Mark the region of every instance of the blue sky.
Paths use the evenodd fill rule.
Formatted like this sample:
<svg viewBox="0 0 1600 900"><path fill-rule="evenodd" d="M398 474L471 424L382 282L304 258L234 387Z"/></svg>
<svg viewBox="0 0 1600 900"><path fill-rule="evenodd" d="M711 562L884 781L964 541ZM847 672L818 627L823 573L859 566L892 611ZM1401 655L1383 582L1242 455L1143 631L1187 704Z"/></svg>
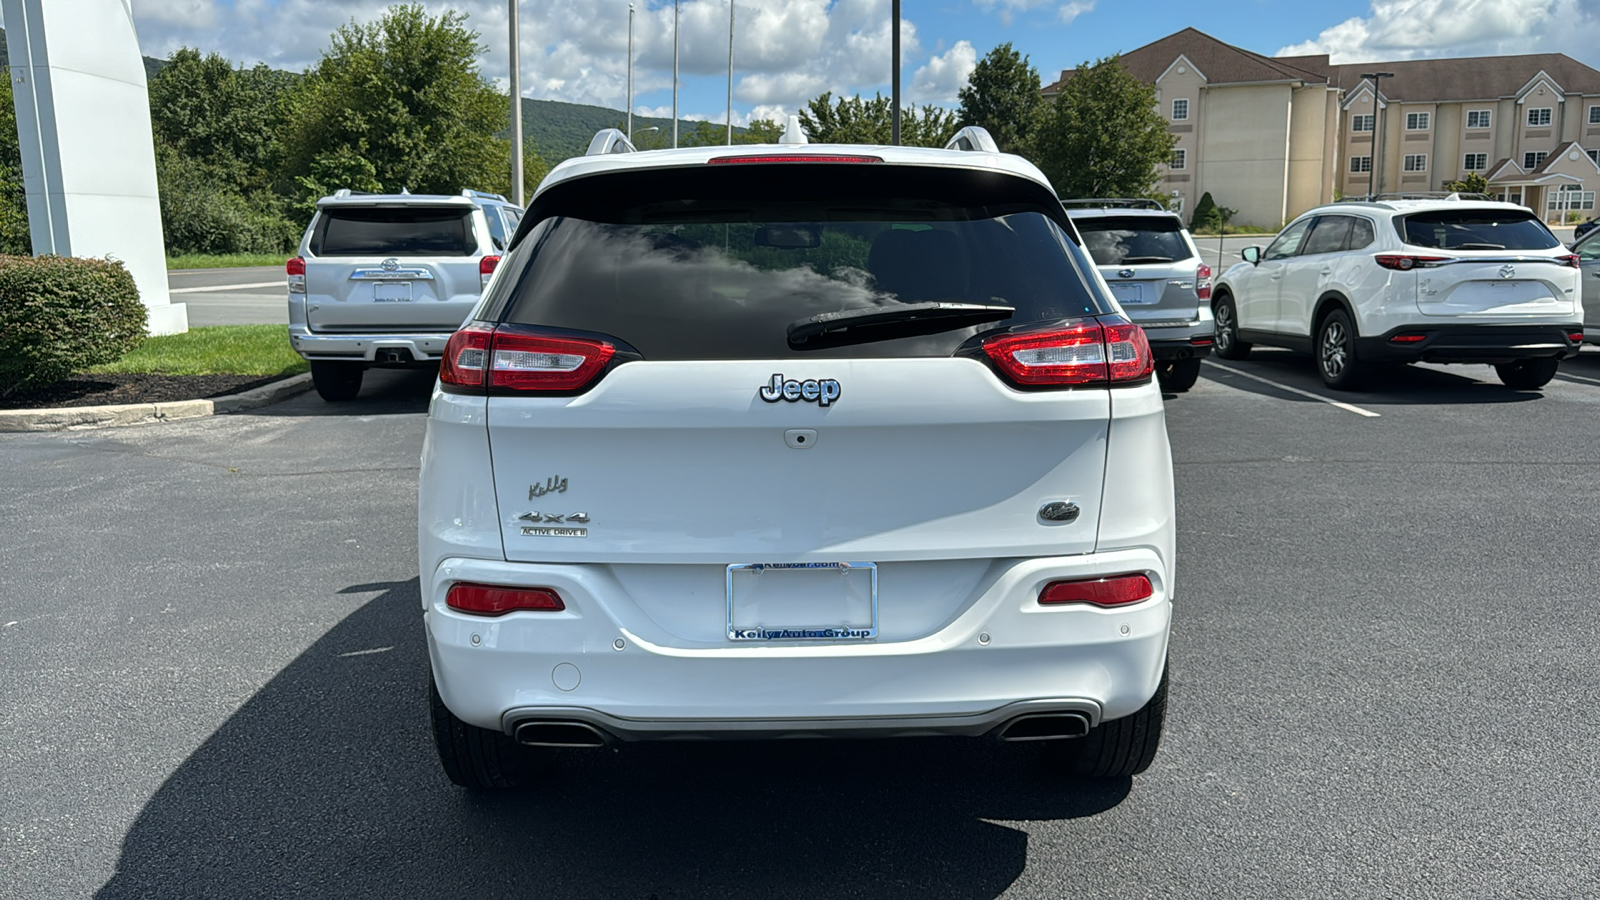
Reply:
<svg viewBox="0 0 1600 900"><path fill-rule="evenodd" d="M1164 0L902 0L903 90L907 101L952 106L976 59L1006 40L1031 59L1047 83L1081 61L1125 51L1190 26L1257 53L1329 52L1337 62L1558 51L1600 68L1600 0L1232 0L1224 3ZM890 0L736 0L734 121L783 116L826 89L845 94L889 92ZM236 61L301 70L316 60L333 28L354 18L363 22L381 14L385 0L133 0L135 19L146 54L163 57L184 44L221 53ZM522 71L524 96L625 108L628 0L522 0ZM727 88L728 0L681 0L679 114L724 122ZM671 109L672 0L634 0L634 108L662 115ZM506 0L423 0L430 10L461 9L488 47L481 64L485 75L504 83L509 59Z"/></svg>

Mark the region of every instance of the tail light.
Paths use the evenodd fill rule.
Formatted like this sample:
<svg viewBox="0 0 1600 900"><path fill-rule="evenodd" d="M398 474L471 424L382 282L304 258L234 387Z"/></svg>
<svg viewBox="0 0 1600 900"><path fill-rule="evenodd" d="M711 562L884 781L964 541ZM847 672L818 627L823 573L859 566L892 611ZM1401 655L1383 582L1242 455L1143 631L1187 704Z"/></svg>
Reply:
<svg viewBox="0 0 1600 900"><path fill-rule="evenodd" d="M1196 274L1196 291L1198 299L1207 300L1211 298L1212 284L1212 270L1210 266L1201 263L1198 267Z"/></svg>
<svg viewBox="0 0 1600 900"><path fill-rule="evenodd" d="M553 337L519 331L514 327L474 323L459 330L448 340L440 369L440 383L458 387L497 389L518 392L570 392L588 386L615 354L615 347L607 342L583 339Z"/></svg>
<svg viewBox="0 0 1600 900"><path fill-rule="evenodd" d="M1121 320L1105 324L1092 320L1074 328L1030 334L1005 335L985 341L983 351L1015 383L1032 386L1064 386L1118 384L1145 380L1153 373L1154 363L1148 340L1141 328Z"/></svg>
<svg viewBox="0 0 1600 900"><path fill-rule="evenodd" d="M1153 584L1145 574L1128 574L1088 580L1050 582L1040 591L1038 599L1039 604L1048 605L1082 603L1102 607L1111 607L1137 603L1154 596Z"/></svg>
<svg viewBox="0 0 1600 900"><path fill-rule="evenodd" d="M1558 257L1565 265L1574 268L1581 268L1581 260L1576 254L1570 254Z"/></svg>
<svg viewBox="0 0 1600 900"><path fill-rule="evenodd" d="M305 260L299 256L287 260L285 267L288 284L289 293L305 293Z"/></svg>
<svg viewBox="0 0 1600 900"><path fill-rule="evenodd" d="M1433 267L1450 259L1446 257L1431 257L1404 255L1378 255L1374 258L1378 264L1384 268L1399 271L1408 271L1420 267Z"/></svg>
<svg viewBox="0 0 1600 900"><path fill-rule="evenodd" d="M487 287L492 275L500 261L501 257L497 255L486 255L480 259L480 289Z"/></svg>
<svg viewBox="0 0 1600 900"><path fill-rule="evenodd" d="M560 611L566 609L563 600L556 591L546 588L515 588L468 583L456 583L451 586L446 595L446 605L451 609L476 615L497 616L510 612L522 610L539 611Z"/></svg>

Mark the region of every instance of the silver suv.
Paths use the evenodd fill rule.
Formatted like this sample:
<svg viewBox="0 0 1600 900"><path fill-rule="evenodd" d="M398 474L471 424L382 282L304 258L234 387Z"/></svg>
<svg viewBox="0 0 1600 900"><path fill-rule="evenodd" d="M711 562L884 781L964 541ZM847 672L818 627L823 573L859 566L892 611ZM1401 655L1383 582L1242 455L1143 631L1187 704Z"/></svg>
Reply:
<svg viewBox="0 0 1600 900"><path fill-rule="evenodd" d="M1211 351L1214 333L1210 302L1212 270L1200 260L1200 254L1179 217L1151 199L1082 199L1062 202L1100 273L1125 315L1145 330L1155 356L1157 378L1164 392L1185 392L1197 381L1202 359Z"/></svg>
<svg viewBox="0 0 1600 900"><path fill-rule="evenodd" d="M365 368L372 365L397 366L436 365L449 338L477 302L521 218L522 211L499 195L468 190L456 195L368 194L344 190L322 199L301 241L298 255L287 263L290 345L310 363L315 388L326 401L352 400L359 392Z"/></svg>

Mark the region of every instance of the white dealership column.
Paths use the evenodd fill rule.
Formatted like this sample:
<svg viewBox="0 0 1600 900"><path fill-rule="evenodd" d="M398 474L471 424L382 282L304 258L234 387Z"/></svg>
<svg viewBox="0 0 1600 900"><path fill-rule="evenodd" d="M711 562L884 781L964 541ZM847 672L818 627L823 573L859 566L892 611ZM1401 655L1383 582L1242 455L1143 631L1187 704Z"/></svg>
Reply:
<svg viewBox="0 0 1600 900"><path fill-rule="evenodd" d="M2 0L33 251L37 255L112 257L126 264L149 312L149 333L163 334L187 331L186 306L170 303L145 71L128 0Z"/></svg>

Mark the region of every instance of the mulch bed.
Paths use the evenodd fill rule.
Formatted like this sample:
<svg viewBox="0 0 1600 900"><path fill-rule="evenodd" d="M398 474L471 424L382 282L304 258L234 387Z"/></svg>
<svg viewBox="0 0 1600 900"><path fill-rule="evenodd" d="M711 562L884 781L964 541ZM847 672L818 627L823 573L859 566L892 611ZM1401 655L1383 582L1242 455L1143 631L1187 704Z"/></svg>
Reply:
<svg viewBox="0 0 1600 900"><path fill-rule="evenodd" d="M277 381L284 376L118 374L84 374L73 376L36 390L0 397L0 409L35 409L168 402L216 397L239 392Z"/></svg>

